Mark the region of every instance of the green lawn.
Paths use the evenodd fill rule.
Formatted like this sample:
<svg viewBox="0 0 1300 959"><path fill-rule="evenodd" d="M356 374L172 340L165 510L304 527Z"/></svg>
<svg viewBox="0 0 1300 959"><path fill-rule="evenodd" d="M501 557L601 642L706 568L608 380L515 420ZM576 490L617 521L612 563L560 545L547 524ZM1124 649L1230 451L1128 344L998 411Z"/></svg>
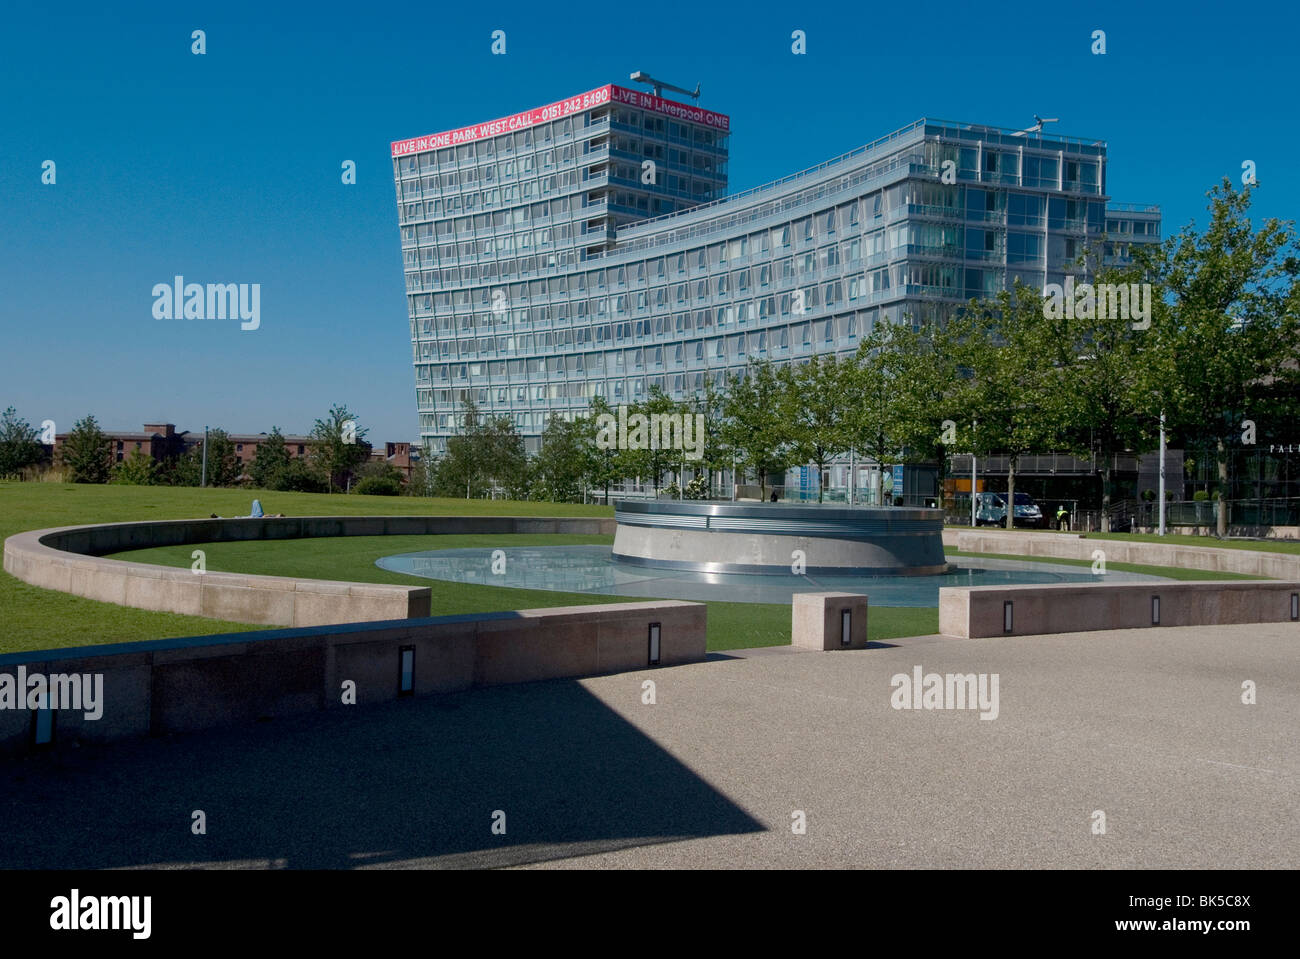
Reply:
<svg viewBox="0 0 1300 959"><path fill-rule="evenodd" d="M105 486L0 482L0 538L30 529L101 522L245 515L257 496L266 512L293 515L487 515L612 516L609 507L526 502L355 496L189 488ZM389 573L373 565L377 556L431 547L430 537L383 537L350 537L257 543L217 543L204 545L208 569L369 582L411 583L432 588L434 614L609 602L607 597L444 583ZM122 607L34 587L0 574L0 653L253 630L266 627ZM782 604L712 603L709 610L709 650L723 650L790 643L790 609ZM869 632L872 639L932 633L938 628L936 609L878 609L871 611ZM448 537L438 539L439 548L540 543L609 542L609 538L508 536L490 537ZM193 546L132 551L131 560L188 567Z"/></svg>
<svg viewBox="0 0 1300 959"><path fill-rule="evenodd" d="M28 529L102 522L245 515L257 496L266 512L293 515L485 515L612 516L609 507L527 502L356 496L192 488L103 486L0 482L0 538ZM206 544L207 569L364 582L388 582L428 586L433 592L433 613L442 614L609 602L610 597L440 582L390 573L373 565L378 556L417 549L577 543L609 543L609 537L521 536L362 537ZM127 608L32 587L6 574L0 576L0 653L263 629L259 626ZM710 651L790 643L790 607L783 604L709 603L708 647ZM933 633L939 628L936 609L875 607L869 614L869 637L874 640ZM188 567L193 546L130 551L118 558ZM1198 571L1111 564L1110 568L1188 579L1244 578ZM1090 561L1040 558L1046 562L1088 566ZM1246 548L1264 548L1271 544L1221 544ZM1282 544L1298 552L1300 544Z"/></svg>
<svg viewBox="0 0 1300 959"><path fill-rule="evenodd" d="M390 572L373 565L382 556L417 550L579 544L612 544L612 537L568 535L459 535L451 536L366 536L263 542L212 543L204 546L207 570L256 574L428 586L432 591L431 609L434 615L570 605L596 604L631 600L612 596L452 583ZM708 604L708 649L721 650L790 643L791 612L788 605L714 602ZM937 610L881 608L871 609L868 634L874 639L931 633L938 629ZM193 546L183 545L112 553L112 558L189 568Z"/></svg>
<svg viewBox="0 0 1300 959"><path fill-rule="evenodd" d="M288 493L243 490L0 482L0 539L24 530L104 522L205 517L214 512L224 516L247 515L254 497L261 499L265 512L292 515L487 515L612 516L609 507L545 503ZM0 653L254 630L267 627L122 607L30 586L7 574L0 575ZM210 544L209 549L232 544Z"/></svg>

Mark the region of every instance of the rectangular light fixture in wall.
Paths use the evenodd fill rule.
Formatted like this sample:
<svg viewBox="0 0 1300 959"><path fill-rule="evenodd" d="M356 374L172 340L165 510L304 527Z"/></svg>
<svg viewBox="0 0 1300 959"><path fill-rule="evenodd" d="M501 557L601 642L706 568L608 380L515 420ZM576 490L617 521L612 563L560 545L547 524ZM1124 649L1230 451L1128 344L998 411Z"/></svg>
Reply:
<svg viewBox="0 0 1300 959"><path fill-rule="evenodd" d="M413 695L414 666L415 646L402 646L399 652L399 696Z"/></svg>
<svg viewBox="0 0 1300 959"><path fill-rule="evenodd" d="M659 665L661 656L661 623L651 623L649 626L649 652L648 659L649 665Z"/></svg>
<svg viewBox="0 0 1300 959"><path fill-rule="evenodd" d="M1290 616L1291 620L1300 620L1300 593L1292 593L1290 596Z"/></svg>
<svg viewBox="0 0 1300 959"><path fill-rule="evenodd" d="M1160 597L1157 595L1152 595L1151 614L1151 621L1152 625L1160 625Z"/></svg>
<svg viewBox="0 0 1300 959"><path fill-rule="evenodd" d="M49 708L41 708L33 710L32 723L33 745L48 745L53 743L55 711Z"/></svg>
<svg viewBox="0 0 1300 959"><path fill-rule="evenodd" d="M846 646L851 645L851 609L841 609L841 645Z"/></svg>
<svg viewBox="0 0 1300 959"><path fill-rule="evenodd" d="M1006 600L1003 605L1004 621L1003 625L1004 633L1008 633L1012 632L1013 626L1013 601Z"/></svg>

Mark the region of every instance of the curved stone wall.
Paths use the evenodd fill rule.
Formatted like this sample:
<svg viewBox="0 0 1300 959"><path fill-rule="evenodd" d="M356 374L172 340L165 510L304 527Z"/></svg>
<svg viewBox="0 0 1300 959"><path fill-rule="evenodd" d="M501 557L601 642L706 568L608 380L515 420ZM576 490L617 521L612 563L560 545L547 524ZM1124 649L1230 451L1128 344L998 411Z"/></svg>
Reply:
<svg viewBox="0 0 1300 959"><path fill-rule="evenodd" d="M942 511L933 509L889 508L846 508L833 506L675 501L625 501L616 504L614 558L627 563L718 573L790 572L794 551L802 551L806 572L918 575L940 573L949 569L943 554Z"/></svg>
<svg viewBox="0 0 1300 959"><path fill-rule="evenodd" d="M101 558L103 554L138 548L218 542L346 536L553 533L610 535L615 521L607 518L392 516L388 517L272 517L133 522L25 531L4 540L4 571L29 584L115 604L248 623L294 627L426 617L430 615L430 588L209 572Z"/></svg>

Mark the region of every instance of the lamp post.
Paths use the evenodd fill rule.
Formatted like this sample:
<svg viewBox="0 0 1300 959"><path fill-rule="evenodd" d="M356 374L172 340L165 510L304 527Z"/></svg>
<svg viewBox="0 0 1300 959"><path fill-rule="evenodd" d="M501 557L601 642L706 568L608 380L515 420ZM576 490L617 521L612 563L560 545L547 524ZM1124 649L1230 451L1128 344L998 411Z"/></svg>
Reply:
<svg viewBox="0 0 1300 959"><path fill-rule="evenodd" d="M972 442L971 465L971 525L974 529L977 525L976 517L977 515L976 506L977 492L976 494L977 482L977 464L974 441ZM972 439L974 439L975 433L977 426L977 421L972 421Z"/></svg>
<svg viewBox="0 0 1300 959"><path fill-rule="evenodd" d="M205 424L204 435L204 439L202 453L201 482L201 487L206 487L207 454L208 452L208 428Z"/></svg>
<svg viewBox="0 0 1300 959"><path fill-rule="evenodd" d="M1165 414L1162 409L1160 416L1159 449L1158 536L1166 536L1166 512L1165 459L1166 449Z"/></svg>

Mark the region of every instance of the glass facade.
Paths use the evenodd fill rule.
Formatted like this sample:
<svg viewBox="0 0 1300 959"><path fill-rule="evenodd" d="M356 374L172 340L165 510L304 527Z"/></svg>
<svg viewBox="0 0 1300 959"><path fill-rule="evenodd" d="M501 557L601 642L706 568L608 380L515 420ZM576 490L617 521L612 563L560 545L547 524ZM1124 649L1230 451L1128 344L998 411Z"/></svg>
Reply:
<svg viewBox="0 0 1300 959"><path fill-rule="evenodd" d="M850 353L877 322L920 324L1020 280L1031 285L1058 284L1085 246L1106 239L1107 258L1124 263L1134 243L1159 241L1160 211L1151 207L1107 207L1105 143L924 119L852 152L771 184L727 196L727 129L646 107L614 102L512 132L393 158L409 307L421 440L437 452L457 429L457 411L469 396L483 412L509 415L533 452L550 415L581 413L597 395L616 405L644 400L653 385L682 400L757 358L796 363L814 353Z"/></svg>

